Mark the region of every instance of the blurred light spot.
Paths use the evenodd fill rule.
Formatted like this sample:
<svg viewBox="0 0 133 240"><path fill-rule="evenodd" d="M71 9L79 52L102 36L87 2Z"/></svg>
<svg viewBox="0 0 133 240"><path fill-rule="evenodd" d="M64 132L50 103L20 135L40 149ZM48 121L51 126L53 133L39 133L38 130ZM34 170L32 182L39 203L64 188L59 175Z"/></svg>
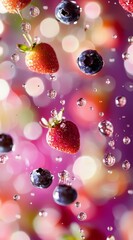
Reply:
<svg viewBox="0 0 133 240"><path fill-rule="evenodd" d="M7 223L9 223L15 221L16 221L16 214L19 214L20 213L20 209L17 203L13 201L8 201L6 202L1 206L0 211L0 219Z"/></svg>
<svg viewBox="0 0 133 240"><path fill-rule="evenodd" d="M132 61L129 61L128 59L124 61L124 67L127 73L130 73L128 74L133 75L133 63L130 62Z"/></svg>
<svg viewBox="0 0 133 240"><path fill-rule="evenodd" d="M29 180L29 175L25 173L22 174L17 177L16 178L14 181L13 186L14 184L14 187L18 194L24 194L30 192L32 188L32 186Z"/></svg>
<svg viewBox="0 0 133 240"><path fill-rule="evenodd" d="M5 7L3 5L1 1L0 2L0 13L5 14L3 13L7 13L7 11Z"/></svg>
<svg viewBox="0 0 133 240"><path fill-rule="evenodd" d="M4 30L4 25L2 21L0 19L0 34L2 34Z"/></svg>
<svg viewBox="0 0 133 240"><path fill-rule="evenodd" d="M13 78L14 78L14 77L16 73L15 65L10 61L5 61L1 63L0 66L0 77L6 79L4 80L9 80Z"/></svg>
<svg viewBox="0 0 133 240"><path fill-rule="evenodd" d="M85 7L85 13L87 17L91 19L95 19L98 18L101 12L101 8L99 3L95 2L92 1L92 2L87 3Z"/></svg>
<svg viewBox="0 0 133 240"><path fill-rule="evenodd" d="M9 49L8 51L8 47L6 43L2 41L0 41L0 57L4 57L8 55Z"/></svg>
<svg viewBox="0 0 133 240"><path fill-rule="evenodd" d="M79 42L77 38L73 35L68 35L64 37L62 41L62 47L64 51L69 52L73 52L77 50L79 46Z"/></svg>
<svg viewBox="0 0 133 240"><path fill-rule="evenodd" d="M24 130L24 134L26 138L31 140L35 140L39 138L42 132L42 129L40 125L38 124L40 123L34 122L30 122L32 123L28 123L25 127Z"/></svg>
<svg viewBox="0 0 133 240"><path fill-rule="evenodd" d="M9 94L10 88L8 84L4 79L0 79L0 100L2 100L6 98L7 98L8 94Z"/></svg>
<svg viewBox="0 0 133 240"><path fill-rule="evenodd" d="M93 43L99 46L104 44L106 43L108 44L112 42L112 40L111 36L112 36L114 32L113 28L109 28L101 26L99 28L98 26L95 30L95 31L92 32L91 39Z"/></svg>
<svg viewBox="0 0 133 240"><path fill-rule="evenodd" d="M58 35L60 28L59 30L59 25L57 21L53 18L47 18L43 20L40 24L40 30L42 35L47 38L52 38Z"/></svg>
<svg viewBox="0 0 133 240"><path fill-rule="evenodd" d="M76 176L80 177L82 181L85 181L91 178L96 174L97 168L97 164L96 159L93 158L89 156L81 156L83 157L79 157L75 162L73 166L73 171Z"/></svg>
<svg viewBox="0 0 133 240"><path fill-rule="evenodd" d="M14 232L11 236L9 240L16 240L21 239L26 240L30 240L30 237L23 231L18 231Z"/></svg>
<svg viewBox="0 0 133 240"><path fill-rule="evenodd" d="M45 88L43 81L39 78L37 77L32 77L34 78L29 78L26 83L25 85L25 89L28 94L29 95L33 97L36 97L40 95L44 92Z"/></svg>

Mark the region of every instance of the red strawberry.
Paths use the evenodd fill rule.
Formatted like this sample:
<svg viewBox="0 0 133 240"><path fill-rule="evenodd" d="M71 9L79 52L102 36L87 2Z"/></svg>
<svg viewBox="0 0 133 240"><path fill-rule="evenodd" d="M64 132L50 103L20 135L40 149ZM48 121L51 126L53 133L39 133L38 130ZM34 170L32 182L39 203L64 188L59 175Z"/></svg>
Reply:
<svg viewBox="0 0 133 240"><path fill-rule="evenodd" d="M32 0L1 0L2 3L9 13L17 13L17 11L19 11L26 7L31 1Z"/></svg>
<svg viewBox="0 0 133 240"><path fill-rule="evenodd" d="M119 0L119 4L127 11L131 13L133 13L133 0Z"/></svg>
<svg viewBox="0 0 133 240"><path fill-rule="evenodd" d="M57 59L56 54L54 50L50 45L46 43L42 43L36 44L35 43L30 47L28 47L24 45L19 44L18 46L20 49L22 51L26 53L25 62L27 66L31 71L43 74L49 73L50 74L57 72L59 68L59 64Z"/></svg>
<svg viewBox="0 0 133 240"><path fill-rule="evenodd" d="M63 108L54 118L50 118L48 123L45 118L41 118L41 122L40 122L43 127L48 127L48 131L46 136L46 140L49 146L60 151L73 154L77 152L79 150L80 144L80 138L79 131L76 125L71 121L66 120L62 118L63 110Z"/></svg>

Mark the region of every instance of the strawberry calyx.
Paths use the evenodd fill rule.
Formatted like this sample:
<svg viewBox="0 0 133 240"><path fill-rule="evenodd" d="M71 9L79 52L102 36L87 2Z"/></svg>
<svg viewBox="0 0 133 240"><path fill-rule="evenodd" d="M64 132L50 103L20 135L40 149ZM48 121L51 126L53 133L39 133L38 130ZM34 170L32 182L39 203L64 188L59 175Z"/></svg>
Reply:
<svg viewBox="0 0 133 240"><path fill-rule="evenodd" d="M30 46L28 46L24 44L17 44L17 46L21 52L26 53L33 50L33 49L36 45L36 43L34 43Z"/></svg>
<svg viewBox="0 0 133 240"><path fill-rule="evenodd" d="M62 122L63 118L63 116L64 108L63 108L53 117L49 118L48 122L44 117L42 118L41 118L40 122L39 122L42 127L47 128L54 128L55 127Z"/></svg>

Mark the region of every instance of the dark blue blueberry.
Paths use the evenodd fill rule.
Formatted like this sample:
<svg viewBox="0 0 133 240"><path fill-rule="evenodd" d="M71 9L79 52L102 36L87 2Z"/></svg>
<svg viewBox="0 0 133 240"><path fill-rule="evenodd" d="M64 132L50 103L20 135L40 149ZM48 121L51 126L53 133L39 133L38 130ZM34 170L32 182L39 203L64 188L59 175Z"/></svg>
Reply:
<svg viewBox="0 0 133 240"><path fill-rule="evenodd" d="M13 140L11 136L6 134L0 134L0 151L1 153L5 152L9 152L12 151L13 145Z"/></svg>
<svg viewBox="0 0 133 240"><path fill-rule="evenodd" d="M101 70L103 66L103 60L100 54L95 50L89 50L91 49L87 50L81 53L77 60L78 65L81 71L85 73L86 74L91 75L95 74Z"/></svg>
<svg viewBox="0 0 133 240"><path fill-rule="evenodd" d="M39 168L34 170L33 170L31 174L30 173L30 178L33 185L39 188L47 188L52 184L53 178L53 177L49 171L45 169Z"/></svg>
<svg viewBox="0 0 133 240"><path fill-rule="evenodd" d="M68 205L72 203L76 200L77 196L77 191L73 188L70 186L64 184L62 185L58 185L55 189L53 193L53 197L55 202L58 204L63 206Z"/></svg>
<svg viewBox="0 0 133 240"><path fill-rule="evenodd" d="M75 1L64 0L60 2L57 6L55 10L55 15L56 19L60 21L61 23L68 24L72 24L77 21L80 17L80 8Z"/></svg>

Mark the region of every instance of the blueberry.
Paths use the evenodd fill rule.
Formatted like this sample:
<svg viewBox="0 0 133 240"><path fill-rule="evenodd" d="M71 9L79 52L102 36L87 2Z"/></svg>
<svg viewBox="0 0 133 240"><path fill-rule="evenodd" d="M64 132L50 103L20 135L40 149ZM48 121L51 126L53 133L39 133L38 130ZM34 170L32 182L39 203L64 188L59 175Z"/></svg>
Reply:
<svg viewBox="0 0 133 240"><path fill-rule="evenodd" d="M75 1L65 0L64 0L60 2L57 6L55 10L55 15L56 19L60 21L61 23L68 24L72 24L77 21L80 17L80 8Z"/></svg>
<svg viewBox="0 0 133 240"><path fill-rule="evenodd" d="M13 145L13 140L11 136L6 134L0 134L0 150L1 154L3 152L8 152L12 151Z"/></svg>
<svg viewBox="0 0 133 240"><path fill-rule="evenodd" d="M53 193L53 197L55 202L58 204L63 206L68 205L75 201L77 197L77 193L75 189L70 186L64 184L62 185L58 185L55 189Z"/></svg>
<svg viewBox="0 0 133 240"><path fill-rule="evenodd" d="M30 178L33 185L39 188L47 188L52 184L53 178L53 177L49 171L45 169L39 168L34 170L33 170L31 174L30 173Z"/></svg>
<svg viewBox="0 0 133 240"><path fill-rule="evenodd" d="M81 53L77 60L77 63L81 71L85 73L86 74L91 75L95 74L101 70L103 66L103 60L100 54L95 50L89 50L91 49L87 50Z"/></svg>

